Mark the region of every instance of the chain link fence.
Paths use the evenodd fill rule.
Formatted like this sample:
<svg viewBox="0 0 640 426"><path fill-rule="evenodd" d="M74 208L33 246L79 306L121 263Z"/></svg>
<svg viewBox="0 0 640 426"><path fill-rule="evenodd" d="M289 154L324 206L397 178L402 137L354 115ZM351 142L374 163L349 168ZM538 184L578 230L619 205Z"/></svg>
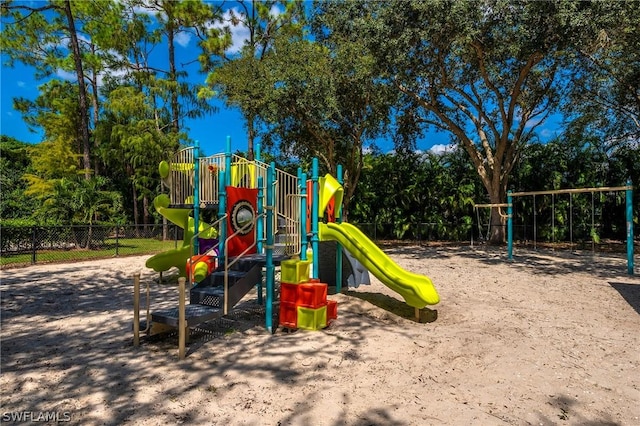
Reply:
<svg viewBox="0 0 640 426"><path fill-rule="evenodd" d="M182 244L183 230L175 225L170 224L117 226L87 225L61 226L3 226L0 230L0 245L1 251L0 266L4 268L51 262L65 262L92 259L101 259L121 256L153 254L177 247ZM438 223L422 223L411 225L403 230L402 235L398 235L398 231L393 224L373 223L357 223L356 225L370 238L375 242L403 240L421 244L432 241L447 241L460 242L469 241L472 230L470 225L453 225Z"/></svg>
<svg viewBox="0 0 640 426"><path fill-rule="evenodd" d="M178 247L183 241L183 230L171 223L165 225L97 226L80 225L74 226L30 226L26 227L4 226L0 228L0 267L5 268L51 262L66 262L91 259L101 259L121 256L153 254ZM474 224L458 223L421 223L406 225L401 229L390 223L353 223L375 243L404 241L416 244L426 244L432 242L442 242L464 244L485 243L488 236ZM604 241L600 244L594 244L591 239L544 238L539 231L535 233L533 227L522 225L514 225L514 244L532 246L554 243L560 245L568 243L575 248L599 250L621 250L624 240Z"/></svg>
<svg viewBox="0 0 640 426"><path fill-rule="evenodd" d="M0 266L3 268L50 262L62 262L123 256L151 254L174 248L182 244L183 230L172 224L158 225L120 226L85 225L63 226L3 226L0 230Z"/></svg>

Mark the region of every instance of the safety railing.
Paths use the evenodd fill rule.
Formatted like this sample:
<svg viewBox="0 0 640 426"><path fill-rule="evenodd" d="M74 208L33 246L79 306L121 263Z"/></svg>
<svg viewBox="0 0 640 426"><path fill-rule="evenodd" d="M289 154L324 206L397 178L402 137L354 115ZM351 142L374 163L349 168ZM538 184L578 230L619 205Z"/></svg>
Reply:
<svg viewBox="0 0 640 426"><path fill-rule="evenodd" d="M261 178L265 190L270 166L258 160L250 161L243 157L233 154L231 158L231 170L226 170L226 154L217 154L209 157L203 157L199 159L199 192L200 206L217 205L219 201L220 184L217 172L221 170L229 172L229 181L232 186L251 188L257 188ZM195 171L194 162L194 147L188 147L177 152L173 157L170 164L170 176L163 181L170 190L171 203L175 205L184 205L193 204L194 176ZM299 206L290 206L288 196L299 196L300 192L298 177L277 168L276 170L274 193L274 221L283 217L287 224L294 224L299 213ZM300 231L292 227L291 232L299 234ZM273 226L278 226L276 221Z"/></svg>
<svg viewBox="0 0 640 426"><path fill-rule="evenodd" d="M176 205L189 204L193 204L194 182L194 153L193 148L189 147L176 152L169 164L169 176L163 181L169 189L171 204Z"/></svg>
<svg viewBox="0 0 640 426"><path fill-rule="evenodd" d="M221 170L225 170L225 154L218 154L216 155L199 159L199 166L200 174L199 185L200 203L204 205L217 205L219 200L220 183L218 177L218 172Z"/></svg>

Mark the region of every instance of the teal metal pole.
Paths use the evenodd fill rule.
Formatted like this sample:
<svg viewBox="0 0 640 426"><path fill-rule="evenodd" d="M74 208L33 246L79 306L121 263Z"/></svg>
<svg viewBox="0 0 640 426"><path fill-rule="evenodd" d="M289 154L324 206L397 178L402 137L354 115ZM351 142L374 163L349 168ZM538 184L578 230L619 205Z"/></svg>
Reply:
<svg viewBox="0 0 640 426"><path fill-rule="evenodd" d="M627 234L627 251L628 273L630 275L634 275L634 240L633 217L633 191L632 182L629 178L627 181L626 198L626 212Z"/></svg>
<svg viewBox="0 0 640 426"><path fill-rule="evenodd" d="M507 233L508 239L507 243L508 251L508 260L513 260L513 207L512 202L513 204L513 199L512 192L508 190L507 195L507 215L508 219L507 224Z"/></svg>
<svg viewBox="0 0 640 426"><path fill-rule="evenodd" d="M259 255L263 253L264 225L264 218L262 218L257 220L256 227L257 251ZM257 180L258 189L257 206L257 215L260 216L264 213L264 197L263 178L261 175ZM257 286L258 304L261 305L263 304L263 294L262 279L259 279Z"/></svg>
<svg viewBox="0 0 640 426"><path fill-rule="evenodd" d="M232 162L231 143L231 137L227 136L226 142L225 159L225 163L226 179L224 182L224 186L230 186L231 184L231 166Z"/></svg>
<svg viewBox="0 0 640 426"><path fill-rule="evenodd" d="M255 150L255 160L260 161L262 161L261 156L261 145L259 141L256 145Z"/></svg>
<svg viewBox="0 0 640 426"><path fill-rule="evenodd" d="M273 262L274 228L273 218L274 212L274 192L275 170L275 164L271 163L267 173L266 215L266 261L265 265L266 273L266 292L265 321L267 330L271 333L275 331L273 327L273 312L275 269Z"/></svg>
<svg viewBox="0 0 640 426"><path fill-rule="evenodd" d="M313 255L313 263L312 278L319 278L319 224L318 226L319 218L319 173L319 163L317 158L313 158L312 165L312 233L311 240Z"/></svg>
<svg viewBox="0 0 640 426"><path fill-rule="evenodd" d="M307 249L308 245L307 238L307 233L306 229L307 225L307 188L306 181L307 177L306 173L303 173L301 168L298 168L298 180L300 187L301 200L300 201L300 219L301 217L300 223L301 249L300 260L307 260Z"/></svg>
<svg viewBox="0 0 640 426"><path fill-rule="evenodd" d="M264 213L264 198L263 177L259 176L257 180L258 191L257 202L257 215L259 216ZM257 220L256 227L257 251L261 255L263 251L264 233L264 220Z"/></svg>
<svg viewBox="0 0 640 426"><path fill-rule="evenodd" d="M225 249L225 244L227 229L227 220L220 222L219 235L219 241L218 248L219 252L218 257L218 265L222 265L225 261L224 257ZM226 212L226 189L224 185L220 184L218 196L219 200L218 211L218 219L222 218ZM226 172L223 170L219 170L218 175L218 182L223 182L226 178Z"/></svg>
<svg viewBox="0 0 640 426"><path fill-rule="evenodd" d="M199 191L200 177L199 169L200 171L199 162L199 142L200 141L196 140L194 150L194 192L193 196L194 210L194 235L198 234L199 228L200 204L200 196ZM192 255L195 255L199 254L199 239L195 237L192 249Z"/></svg>
<svg viewBox="0 0 640 426"><path fill-rule="evenodd" d="M339 242L336 242L337 246L336 247L336 293L341 293L342 289L342 284L343 266L342 262L343 258L343 248ZM342 223L342 203L339 205L335 205L335 219L338 224ZM339 164L337 167L337 179L342 186L343 182L343 174L342 165Z"/></svg>

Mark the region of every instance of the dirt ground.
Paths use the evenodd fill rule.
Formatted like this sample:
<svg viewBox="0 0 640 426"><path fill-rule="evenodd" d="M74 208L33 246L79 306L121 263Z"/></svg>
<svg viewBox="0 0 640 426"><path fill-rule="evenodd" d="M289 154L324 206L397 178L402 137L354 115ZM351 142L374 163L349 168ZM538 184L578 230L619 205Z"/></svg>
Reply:
<svg viewBox="0 0 640 426"><path fill-rule="evenodd" d="M153 283L157 276L144 268L145 257L117 258L105 261L36 266L1 271L1 423L12 424L18 419L43 420L52 413L74 425L159 425L164 424L279 425L640 425L640 277L627 275L624 256L516 251L514 262L506 262L504 250L483 248L398 246L384 249L405 269L431 277L442 298L426 315L433 321L421 324L412 320L414 311L373 277L371 285L328 297L338 301L338 319L325 330L266 333L262 309L249 307L192 340L185 360L177 361L177 337L143 342L138 348L132 345L132 303L133 274L140 271L143 283L151 282L153 303L176 300L176 283Z"/></svg>

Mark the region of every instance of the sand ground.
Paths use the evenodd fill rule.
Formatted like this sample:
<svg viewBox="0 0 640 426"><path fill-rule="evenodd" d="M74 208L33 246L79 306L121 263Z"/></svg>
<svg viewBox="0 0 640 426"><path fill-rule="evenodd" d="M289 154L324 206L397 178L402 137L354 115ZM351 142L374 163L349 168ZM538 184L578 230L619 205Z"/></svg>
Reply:
<svg viewBox="0 0 640 426"><path fill-rule="evenodd" d="M624 257L534 252L517 252L514 262L505 262L504 250L462 247L395 246L384 248L403 268L432 277L442 301L426 314L433 321L421 324L412 320L413 310L374 278L372 284L329 297L338 301L338 319L325 330L266 333L261 308L247 308L233 318L220 322L217 331L197 337L190 343L186 360L177 361L177 338L145 341L138 348L132 345L132 304L133 274L140 271L143 283L150 282L153 303L176 300L176 284L152 282L157 276L144 268L145 256L68 264L42 265L1 271L1 422L11 424L21 412L43 421L43 413L58 413L58 419L84 425L238 424L266 425L640 425L640 278L627 275Z"/></svg>

